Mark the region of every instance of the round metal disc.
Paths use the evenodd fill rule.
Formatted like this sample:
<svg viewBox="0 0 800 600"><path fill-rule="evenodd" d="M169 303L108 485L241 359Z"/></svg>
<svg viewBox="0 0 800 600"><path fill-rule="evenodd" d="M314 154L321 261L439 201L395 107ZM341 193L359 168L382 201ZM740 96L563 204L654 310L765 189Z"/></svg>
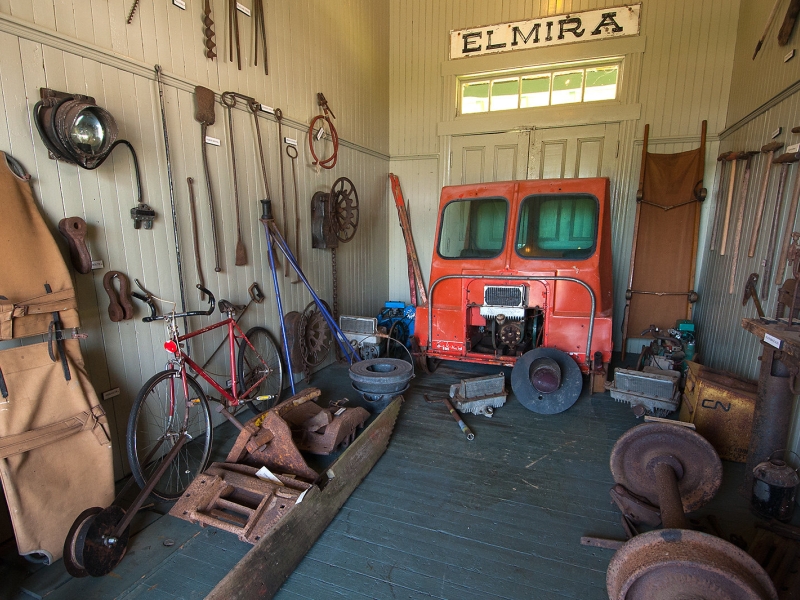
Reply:
<svg viewBox="0 0 800 600"><path fill-rule="evenodd" d="M567 354L554 348L538 348L527 352L519 358L513 368L511 375L511 382L512 388L518 400L525 408L540 414L556 414L567 410L577 401L584 383L580 369L575 361ZM540 358L549 358L554 360L561 369L561 378L560 385L554 392L544 393L535 390L530 378L530 370L532 363Z"/></svg>
<svg viewBox="0 0 800 600"><path fill-rule="evenodd" d="M92 507L83 511L74 521L65 539L63 554L64 564L67 571L70 575L77 578L89 576L83 565L83 550L87 532L89 527L95 516L104 510L100 507Z"/></svg>
<svg viewBox="0 0 800 600"><path fill-rule="evenodd" d="M125 511L116 505L112 505L98 513L89 525L86 535L83 551L83 558L82 562L87 573L94 577L104 576L111 572L123 558L127 547L129 532L129 527L118 537L116 543L107 543L108 539L112 537L116 525L124 518Z"/></svg>
<svg viewBox="0 0 800 600"><path fill-rule="evenodd" d="M611 600L777 600L778 596L774 586L767 573L753 558L736 546L720 538L696 531L677 529L663 529L640 534L629 541L616 552L610 563L607 574L607 591Z"/></svg>
<svg viewBox="0 0 800 600"><path fill-rule="evenodd" d="M660 457L669 457L669 461L680 463L683 473L678 475L678 485L685 513L696 510L711 500L719 489L722 477L722 467L720 458L709 442L696 432L680 426L666 423L644 423L627 431L618 440L611 451L610 466L615 482L621 484L629 491L645 498L654 505L658 505L654 464Z"/></svg>

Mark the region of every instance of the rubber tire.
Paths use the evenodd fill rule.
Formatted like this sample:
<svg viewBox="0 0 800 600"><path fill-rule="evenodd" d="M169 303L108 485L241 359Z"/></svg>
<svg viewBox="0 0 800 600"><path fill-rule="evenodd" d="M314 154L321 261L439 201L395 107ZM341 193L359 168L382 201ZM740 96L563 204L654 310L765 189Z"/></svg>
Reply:
<svg viewBox="0 0 800 600"><path fill-rule="evenodd" d="M362 392L383 394L397 392L405 388L413 375L413 368L411 364L403 360L386 358L378 358L358 362L351 365L349 375L355 387Z"/></svg>
<svg viewBox="0 0 800 600"><path fill-rule="evenodd" d="M271 372L260 386L253 392L252 397L268 395L274 395L275 399L262 401L256 400L245 400L252 413L258 415L268 410L280 402L280 398L283 388L283 369L280 352L268 330L262 327L253 327L246 332L245 336L259 353ZM245 371L248 366L248 357L258 358L253 356L253 350L241 339L237 355L237 375L240 388L240 392L244 392L249 385L244 385L248 378ZM268 348L265 352L261 350Z"/></svg>
<svg viewBox="0 0 800 600"><path fill-rule="evenodd" d="M158 483L151 494L164 500L173 500L179 498L195 477L203 471L207 465L213 440L213 430L210 411L206 395L195 379L186 374L187 383L193 398L198 401L190 407L186 406L186 410L197 410L201 432L197 435L197 427L191 427L191 415L181 419L190 422L189 434L195 433L195 439L188 441L177 456L189 467L184 470L185 476L172 483L171 474L169 470L164 476L167 480ZM183 396L183 388L179 372L169 369L158 373L149 379L140 390L134 402L128 421L126 436L126 450L132 474L140 488L144 488L147 484L139 457L140 453L144 459L149 452L150 445L147 450L137 450L137 443L141 437L137 429L140 416L144 414L147 399L162 381L172 378L177 378L176 387L176 395ZM182 425L177 429L173 429L172 436L175 440L184 430ZM156 459L150 472L158 468L160 461ZM153 423L153 428L158 428L158 423ZM171 447L160 456L165 456ZM198 443L203 435L203 443Z"/></svg>

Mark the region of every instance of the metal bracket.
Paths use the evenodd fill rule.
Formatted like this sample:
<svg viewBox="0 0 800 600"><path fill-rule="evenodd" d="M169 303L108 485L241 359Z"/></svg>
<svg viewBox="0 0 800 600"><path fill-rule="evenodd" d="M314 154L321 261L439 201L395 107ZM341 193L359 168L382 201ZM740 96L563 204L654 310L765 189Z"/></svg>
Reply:
<svg viewBox="0 0 800 600"><path fill-rule="evenodd" d="M130 213L134 223L134 228L137 229L143 228L147 230L152 229L153 224L156 214L154 210L150 208L148 204L142 203L131 209Z"/></svg>

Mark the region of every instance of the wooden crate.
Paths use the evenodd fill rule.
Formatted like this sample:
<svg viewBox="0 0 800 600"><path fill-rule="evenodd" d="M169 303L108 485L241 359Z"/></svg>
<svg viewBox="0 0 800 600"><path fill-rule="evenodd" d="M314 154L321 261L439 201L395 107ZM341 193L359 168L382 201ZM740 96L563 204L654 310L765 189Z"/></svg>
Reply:
<svg viewBox="0 0 800 600"><path fill-rule="evenodd" d="M680 412L680 420L694 424L698 433L704 436L714 447L722 459L745 463L749 444L753 416L757 394L757 382L741 378L726 372L709 368L694 362L687 362L686 381Z"/></svg>

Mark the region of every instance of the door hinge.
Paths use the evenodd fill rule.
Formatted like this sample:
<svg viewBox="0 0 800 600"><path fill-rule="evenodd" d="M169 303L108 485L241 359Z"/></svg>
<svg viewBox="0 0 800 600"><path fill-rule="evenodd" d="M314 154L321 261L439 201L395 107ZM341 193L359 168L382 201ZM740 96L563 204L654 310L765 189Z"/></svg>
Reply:
<svg viewBox="0 0 800 600"><path fill-rule="evenodd" d="M618 140L617 142L615 158L619 158L620 145L620 141Z"/></svg>

